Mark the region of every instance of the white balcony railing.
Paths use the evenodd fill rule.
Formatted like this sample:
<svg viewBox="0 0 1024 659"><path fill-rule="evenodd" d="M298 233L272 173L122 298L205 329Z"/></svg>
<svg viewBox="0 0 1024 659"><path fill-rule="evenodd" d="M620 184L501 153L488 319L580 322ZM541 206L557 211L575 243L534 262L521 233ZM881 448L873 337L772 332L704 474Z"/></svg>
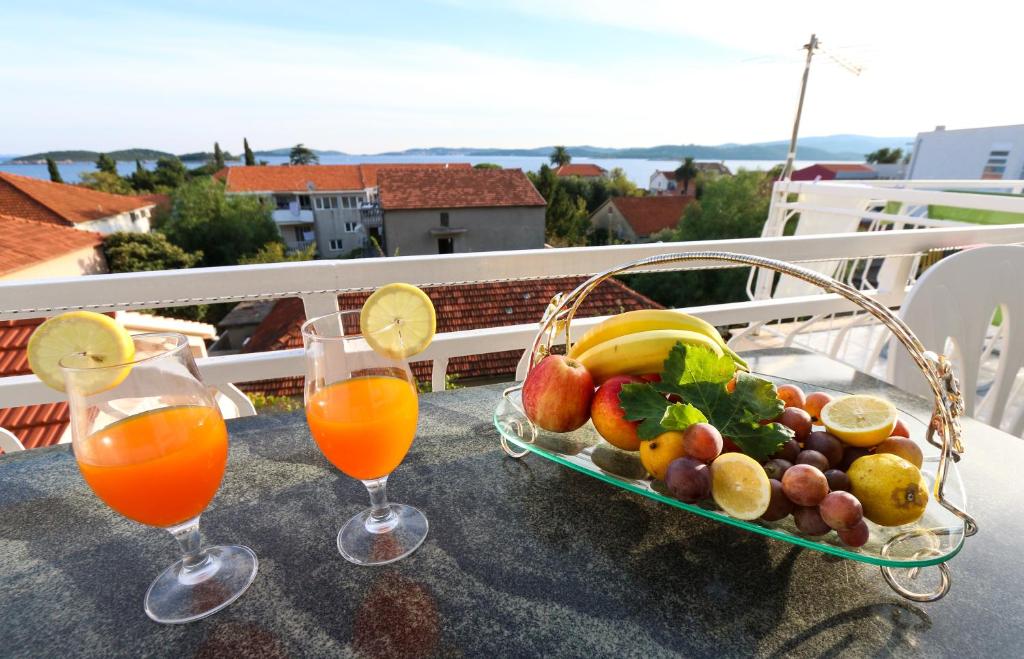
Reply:
<svg viewBox="0 0 1024 659"><path fill-rule="evenodd" d="M272 219L279 225L310 224L314 222L314 215L312 210L295 208L297 209L276 209L272 211Z"/></svg>
<svg viewBox="0 0 1024 659"><path fill-rule="evenodd" d="M0 284L0 319L35 318L75 309L106 311L117 309L152 309L206 303L297 297L303 301L307 318L336 310L338 292L371 288L399 280L419 285L589 275L638 258L679 251L712 250L737 252L801 263L849 262L888 255L917 255L984 243L1024 244L1024 225L963 227L677 243L664 243L585 248L554 249L310 262L103 275ZM689 309L718 326L743 325L776 319L853 311L851 303L832 295L811 292L802 295L714 305ZM432 361L432 387L442 390L448 362L453 357L525 348L536 332L536 323L439 334L420 359ZM210 357L198 361L207 383L214 385L302 375L303 361L300 349ZM0 408L59 401L63 395L45 387L33 376L0 377ZM899 306L905 293L908 279L868 292L891 306ZM720 263L695 262L676 268L656 267L650 270L720 268ZM573 323L579 333L599 322L599 317Z"/></svg>

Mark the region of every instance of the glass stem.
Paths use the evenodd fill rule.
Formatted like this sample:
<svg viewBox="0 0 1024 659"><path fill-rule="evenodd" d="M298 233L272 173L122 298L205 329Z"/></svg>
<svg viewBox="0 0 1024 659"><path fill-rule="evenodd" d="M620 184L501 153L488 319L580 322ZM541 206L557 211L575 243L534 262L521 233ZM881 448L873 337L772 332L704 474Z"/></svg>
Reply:
<svg viewBox="0 0 1024 659"><path fill-rule="evenodd" d="M199 528L200 517L198 516L193 519L167 529L178 542L182 555L180 572L178 578L181 583L188 584L194 584L204 581L217 571L219 564L215 557L201 547L201 538Z"/></svg>
<svg viewBox="0 0 1024 659"><path fill-rule="evenodd" d="M398 518L389 505L386 494L386 487L388 475L377 479L363 481L370 495L371 505L370 512L365 522L366 529L372 533L385 533L390 531L398 524Z"/></svg>

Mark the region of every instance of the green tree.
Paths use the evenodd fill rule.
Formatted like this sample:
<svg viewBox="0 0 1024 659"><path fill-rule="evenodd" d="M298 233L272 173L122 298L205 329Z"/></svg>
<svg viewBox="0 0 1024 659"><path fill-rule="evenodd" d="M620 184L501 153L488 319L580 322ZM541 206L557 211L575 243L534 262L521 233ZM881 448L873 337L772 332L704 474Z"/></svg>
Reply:
<svg viewBox="0 0 1024 659"><path fill-rule="evenodd" d="M247 138L243 138L244 156L244 164L247 166L252 166L256 165L255 155L249 145Z"/></svg>
<svg viewBox="0 0 1024 659"><path fill-rule="evenodd" d="M162 189L170 191L179 187L186 181L188 174L187 170L183 163L176 157L171 156L158 158L153 174L153 178L155 185Z"/></svg>
<svg viewBox="0 0 1024 659"><path fill-rule="evenodd" d="M705 183L702 199L689 203L677 230L671 236L663 233L658 235L661 240L690 241L756 237L760 235L770 206L770 182L761 171L741 171L731 177L718 177ZM716 270L630 275L623 278L628 285L666 306L679 307L746 300L746 285L749 268L731 268Z"/></svg>
<svg viewBox="0 0 1024 659"><path fill-rule="evenodd" d="M159 232L154 231L147 233L134 233L122 232L110 234L103 239L103 251L111 273L181 269L193 267L199 263L203 256L202 252L188 252L168 241L167 237Z"/></svg>
<svg viewBox="0 0 1024 659"><path fill-rule="evenodd" d="M172 196L172 207L170 215L160 228L173 243L190 252L203 251L202 266L235 265L244 257L254 255L268 243L280 241L278 230L271 216L271 209L255 196L227 196L221 182L205 177L190 181L176 189Z"/></svg>
<svg viewBox="0 0 1024 659"><path fill-rule="evenodd" d="M46 158L46 162L50 180L56 183L62 183L64 182L60 173L58 166L53 158Z"/></svg>
<svg viewBox="0 0 1024 659"><path fill-rule="evenodd" d="M312 150L300 143L292 147L289 156L289 163L293 165L306 165L319 163L319 156Z"/></svg>
<svg viewBox="0 0 1024 659"><path fill-rule="evenodd" d="M686 156L681 166L674 171L677 181L681 181L683 186L683 195L687 194L689 190L689 183L698 175L698 170L692 157Z"/></svg>
<svg viewBox="0 0 1024 659"><path fill-rule="evenodd" d="M894 164L899 162L903 156L903 152L901 148L891 149L884 147L865 155L865 159L867 163L884 164Z"/></svg>
<svg viewBox="0 0 1024 659"><path fill-rule="evenodd" d="M311 243L307 248L289 253L282 242L270 242L261 247L254 255L240 257L239 261L240 265L308 261L316 259L316 243Z"/></svg>
<svg viewBox="0 0 1024 659"><path fill-rule="evenodd" d="M219 142L215 142L214 147L213 163L214 171L218 171L225 167L225 158L224 154L219 146Z"/></svg>
<svg viewBox="0 0 1024 659"><path fill-rule="evenodd" d="M643 191L638 188L638 186L629 179L622 168L618 167L612 169L609 173L606 181L594 181L595 184L603 184L608 191L608 196L643 196Z"/></svg>
<svg viewBox="0 0 1024 659"><path fill-rule="evenodd" d="M570 164L572 158L565 146L555 146L549 157L550 163L554 166L558 167Z"/></svg>
<svg viewBox="0 0 1024 659"><path fill-rule="evenodd" d="M98 171L110 173L117 175L117 166L116 161L107 154L103 153L100 153L95 163Z"/></svg>
<svg viewBox="0 0 1024 659"><path fill-rule="evenodd" d="M135 160L136 167L135 171L129 178L132 188L137 191L142 192L155 191L156 185L154 174L143 166L141 160Z"/></svg>
<svg viewBox="0 0 1024 659"><path fill-rule="evenodd" d="M546 241L550 244L557 246L577 246L586 244L589 227L588 214L585 201L582 197L574 197L561 187L556 186L547 206L545 219Z"/></svg>
<svg viewBox="0 0 1024 659"><path fill-rule="evenodd" d="M479 163L473 166L474 169L491 170L498 170L502 169L502 166L497 164L491 163Z"/></svg>
<svg viewBox="0 0 1024 659"><path fill-rule="evenodd" d="M94 190L115 194L127 195L132 194L134 190L128 181L114 173L103 171L95 171L81 173L80 179L81 185Z"/></svg>

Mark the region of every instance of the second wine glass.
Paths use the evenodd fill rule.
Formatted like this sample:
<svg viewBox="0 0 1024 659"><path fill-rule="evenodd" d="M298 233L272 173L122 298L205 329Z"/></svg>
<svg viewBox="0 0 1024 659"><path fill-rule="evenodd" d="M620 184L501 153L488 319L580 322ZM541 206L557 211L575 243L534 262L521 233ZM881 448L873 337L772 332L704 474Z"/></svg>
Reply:
<svg viewBox="0 0 1024 659"><path fill-rule="evenodd" d="M417 385L407 362L388 358L373 351L365 337L359 333L360 311L342 311L307 321L302 328L306 364L305 395L306 413L312 436L327 459L348 476L361 480L369 492L371 507L350 519L340 530L337 541L340 553L351 562L364 565L381 565L401 559L418 548L427 535L428 523L422 512L412 506L389 503L386 494L387 477L404 459L415 436L418 417Z"/></svg>

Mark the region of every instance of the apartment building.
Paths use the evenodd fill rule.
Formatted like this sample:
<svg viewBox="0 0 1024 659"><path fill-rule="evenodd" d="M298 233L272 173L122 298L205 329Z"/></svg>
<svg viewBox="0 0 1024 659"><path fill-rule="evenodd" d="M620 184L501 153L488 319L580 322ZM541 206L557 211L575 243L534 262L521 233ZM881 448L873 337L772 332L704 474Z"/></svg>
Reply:
<svg viewBox="0 0 1024 659"><path fill-rule="evenodd" d="M378 203L377 175L383 170L458 169L470 170L469 163L386 164L271 166L230 166L223 176L228 194L261 195L273 208L272 215L288 250L301 250L316 242L318 256L322 258L339 258L365 247L370 237L383 244L383 218Z"/></svg>
<svg viewBox="0 0 1024 659"><path fill-rule="evenodd" d="M1005 180L1024 179L1024 124L1015 125L951 130L939 125L932 131L919 133L915 141L906 179L938 180L958 179Z"/></svg>

